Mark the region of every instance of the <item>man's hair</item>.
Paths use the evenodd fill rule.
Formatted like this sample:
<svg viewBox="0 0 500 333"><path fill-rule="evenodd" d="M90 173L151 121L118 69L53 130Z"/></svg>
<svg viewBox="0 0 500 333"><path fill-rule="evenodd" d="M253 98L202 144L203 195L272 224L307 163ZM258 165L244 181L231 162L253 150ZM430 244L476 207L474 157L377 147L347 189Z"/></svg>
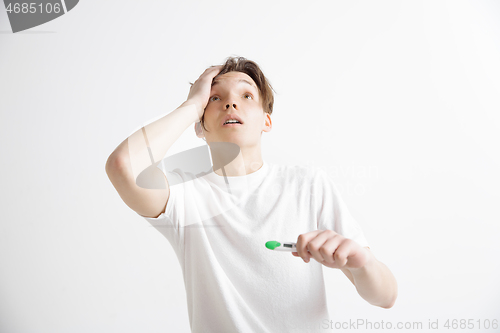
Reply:
<svg viewBox="0 0 500 333"><path fill-rule="evenodd" d="M258 65L254 62L243 57L227 57L221 70L217 76L213 79L212 83L218 77L226 73L234 71L244 73L250 76L257 86L260 95L263 111L271 115L273 111L274 97L273 89L269 81L265 76ZM204 123L204 113L200 121L202 126L206 130Z"/></svg>

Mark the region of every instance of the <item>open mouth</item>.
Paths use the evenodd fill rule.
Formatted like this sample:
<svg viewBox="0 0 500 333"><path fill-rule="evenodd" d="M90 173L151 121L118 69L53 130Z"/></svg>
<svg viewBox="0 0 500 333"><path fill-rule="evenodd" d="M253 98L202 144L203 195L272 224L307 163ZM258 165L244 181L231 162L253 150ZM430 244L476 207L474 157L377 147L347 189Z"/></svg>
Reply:
<svg viewBox="0 0 500 333"><path fill-rule="evenodd" d="M230 120L226 121L223 125L224 126L235 126L242 125L242 123L236 120Z"/></svg>

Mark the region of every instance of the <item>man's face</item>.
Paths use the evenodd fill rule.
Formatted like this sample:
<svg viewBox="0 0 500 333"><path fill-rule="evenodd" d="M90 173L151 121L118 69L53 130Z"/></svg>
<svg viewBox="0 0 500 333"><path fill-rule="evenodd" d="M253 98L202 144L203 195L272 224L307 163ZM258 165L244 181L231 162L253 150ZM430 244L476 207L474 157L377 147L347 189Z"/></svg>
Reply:
<svg viewBox="0 0 500 333"><path fill-rule="evenodd" d="M204 113L205 128L209 131L203 131L207 142L231 142L236 144L241 148L260 145L261 133L270 131L272 127L270 115L263 110L258 88L250 76L241 72L228 72L216 78L212 86L209 100ZM240 123L230 124L225 123L228 117L240 120Z"/></svg>

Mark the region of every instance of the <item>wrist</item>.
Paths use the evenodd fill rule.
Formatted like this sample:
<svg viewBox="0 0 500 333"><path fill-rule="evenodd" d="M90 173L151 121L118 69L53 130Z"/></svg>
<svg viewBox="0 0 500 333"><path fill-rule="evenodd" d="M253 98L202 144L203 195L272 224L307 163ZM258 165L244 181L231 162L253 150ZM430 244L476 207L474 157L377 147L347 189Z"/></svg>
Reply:
<svg viewBox="0 0 500 333"><path fill-rule="evenodd" d="M198 101L193 99L188 99L181 105L186 106L193 105L196 109L197 114L198 118L196 121L199 121L203 115L204 111L204 108L201 102Z"/></svg>
<svg viewBox="0 0 500 333"><path fill-rule="evenodd" d="M368 249L364 247L361 250L365 252L362 254L360 253L359 255L366 255L367 257L366 261L365 261L364 265L363 265L359 267L353 267L347 268L353 275L353 276L366 273L366 272L370 271L373 267L377 265L377 261L375 257L372 252Z"/></svg>
<svg viewBox="0 0 500 333"><path fill-rule="evenodd" d="M199 122L200 121L204 111L199 103L194 100L187 99L189 100L187 100L181 104L179 108L183 108L187 110L191 110L189 111L190 115L191 123Z"/></svg>

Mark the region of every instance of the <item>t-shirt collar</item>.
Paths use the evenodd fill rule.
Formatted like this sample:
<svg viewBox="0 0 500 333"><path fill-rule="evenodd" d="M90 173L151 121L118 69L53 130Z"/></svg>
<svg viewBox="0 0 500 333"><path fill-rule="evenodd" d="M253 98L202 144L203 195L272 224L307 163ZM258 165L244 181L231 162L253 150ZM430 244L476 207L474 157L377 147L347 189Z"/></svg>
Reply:
<svg viewBox="0 0 500 333"><path fill-rule="evenodd" d="M223 176L216 174L213 170L204 177L213 183L222 188L231 187L249 187L262 182L262 181L268 173L269 169L269 166L267 162L263 161L263 164L258 170L246 175L242 176Z"/></svg>

